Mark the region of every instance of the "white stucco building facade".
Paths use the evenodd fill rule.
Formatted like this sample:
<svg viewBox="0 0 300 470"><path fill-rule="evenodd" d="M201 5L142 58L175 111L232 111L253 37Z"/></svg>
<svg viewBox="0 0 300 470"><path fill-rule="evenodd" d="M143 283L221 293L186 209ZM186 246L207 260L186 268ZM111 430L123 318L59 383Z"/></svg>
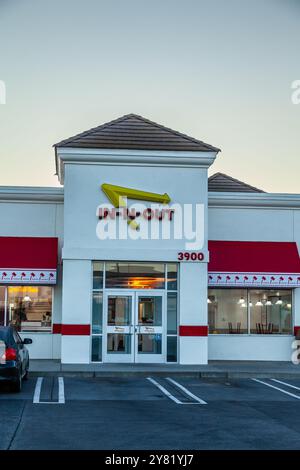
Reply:
<svg viewBox="0 0 300 470"><path fill-rule="evenodd" d="M300 240L300 195L269 194L221 174L208 178L208 172L220 151L216 148L135 115L129 115L66 140L55 146L57 172L61 188L1 187L0 202L2 254L0 258L0 324L14 323L23 337L32 337L33 343L29 346L31 358L58 359L65 364L110 362L204 364L209 360L290 360L295 332L300 324L300 263L298 251ZM125 209L114 202L114 194L127 196Z"/></svg>

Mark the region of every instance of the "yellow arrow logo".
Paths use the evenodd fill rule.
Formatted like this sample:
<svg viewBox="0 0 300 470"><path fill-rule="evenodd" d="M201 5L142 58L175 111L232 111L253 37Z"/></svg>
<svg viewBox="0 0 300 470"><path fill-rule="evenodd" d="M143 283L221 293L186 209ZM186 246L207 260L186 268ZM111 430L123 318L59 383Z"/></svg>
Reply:
<svg viewBox="0 0 300 470"><path fill-rule="evenodd" d="M148 192L140 190L118 186L104 183L101 187L102 190L106 195L115 208L126 207L126 201L122 198L126 197L130 199L139 200L149 201L159 203L168 204L171 200L167 193L161 194ZM139 225L135 221L129 220L128 223L132 228L138 229Z"/></svg>

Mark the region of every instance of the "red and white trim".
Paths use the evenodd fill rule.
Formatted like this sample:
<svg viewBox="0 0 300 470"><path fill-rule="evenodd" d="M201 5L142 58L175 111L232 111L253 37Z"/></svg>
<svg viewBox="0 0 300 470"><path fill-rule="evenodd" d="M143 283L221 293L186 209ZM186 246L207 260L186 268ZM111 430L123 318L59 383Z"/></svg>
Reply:
<svg viewBox="0 0 300 470"><path fill-rule="evenodd" d="M53 324L52 330L53 334L60 334L66 336L89 336L91 332L91 328L89 324Z"/></svg>
<svg viewBox="0 0 300 470"><path fill-rule="evenodd" d="M35 269L3 269L3 267L0 271L0 284L52 284L56 284L56 270L47 270L43 269L39 270Z"/></svg>
<svg viewBox="0 0 300 470"><path fill-rule="evenodd" d="M184 336L192 336L196 337L203 336L208 336L208 326L206 325L180 325L179 328L179 336L183 337Z"/></svg>
<svg viewBox="0 0 300 470"><path fill-rule="evenodd" d="M278 288L300 287L300 274L289 274L267 273L231 272L208 272L208 287L216 287L220 286L225 287L241 287Z"/></svg>

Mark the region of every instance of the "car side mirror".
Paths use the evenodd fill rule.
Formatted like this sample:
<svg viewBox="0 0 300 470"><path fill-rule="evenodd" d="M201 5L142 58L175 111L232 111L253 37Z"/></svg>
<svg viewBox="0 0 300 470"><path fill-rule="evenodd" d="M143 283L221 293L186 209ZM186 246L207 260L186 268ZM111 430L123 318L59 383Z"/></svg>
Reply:
<svg viewBox="0 0 300 470"><path fill-rule="evenodd" d="M25 345L32 344L32 342L33 342L31 338L24 338L23 343Z"/></svg>

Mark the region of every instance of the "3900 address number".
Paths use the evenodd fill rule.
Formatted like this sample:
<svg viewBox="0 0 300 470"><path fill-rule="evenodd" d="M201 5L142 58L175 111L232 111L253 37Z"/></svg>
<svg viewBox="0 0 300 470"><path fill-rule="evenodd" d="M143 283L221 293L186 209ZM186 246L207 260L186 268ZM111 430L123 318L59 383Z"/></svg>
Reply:
<svg viewBox="0 0 300 470"><path fill-rule="evenodd" d="M178 255L178 260L181 261L203 261L204 259L204 254L201 252L179 252Z"/></svg>

